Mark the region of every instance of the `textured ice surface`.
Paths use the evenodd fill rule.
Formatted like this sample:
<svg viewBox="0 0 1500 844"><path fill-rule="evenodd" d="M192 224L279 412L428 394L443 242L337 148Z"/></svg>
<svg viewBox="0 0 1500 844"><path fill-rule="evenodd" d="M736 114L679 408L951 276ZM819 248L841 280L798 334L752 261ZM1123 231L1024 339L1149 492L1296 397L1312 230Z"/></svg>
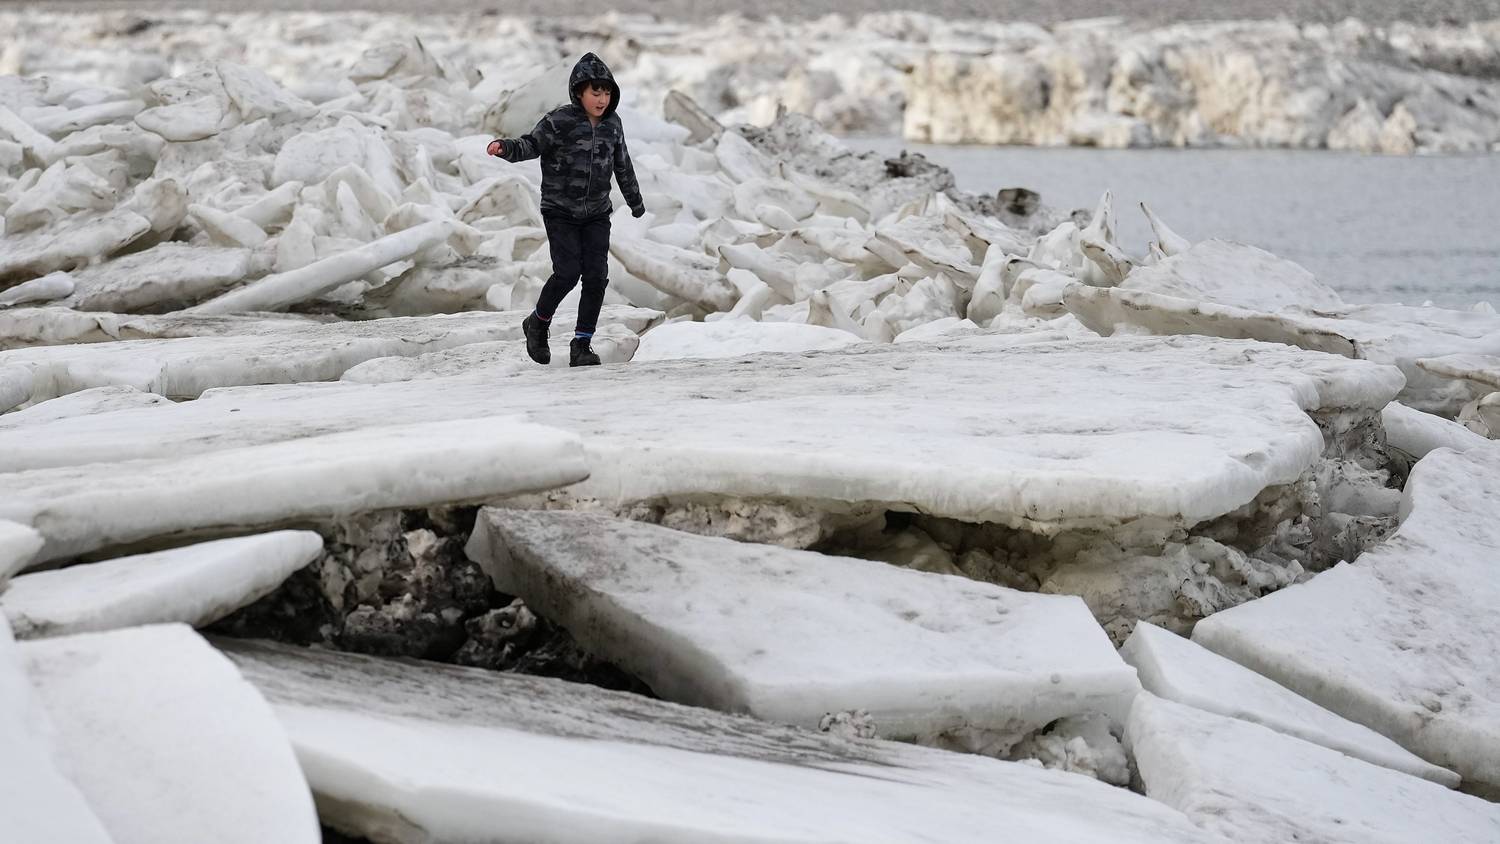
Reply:
<svg viewBox="0 0 1500 844"><path fill-rule="evenodd" d="M259 445L220 440L214 447L168 452L149 459L124 460L0 474L0 517L32 526L47 539L38 561L62 558L98 548L181 531L269 524L296 518L331 516L392 507L416 507L549 489L581 480L589 474L581 444L573 434L503 418L464 418L423 424L373 426L341 432L306 419L298 431Z"/></svg>
<svg viewBox="0 0 1500 844"><path fill-rule="evenodd" d="M1171 808L1083 777L1029 766L881 741L856 741L544 678L242 642L222 642L245 676L268 697L288 730L326 822L348 832L390 841L583 842L944 842L989 840L999 829L1021 841L1211 841Z"/></svg>
<svg viewBox="0 0 1500 844"><path fill-rule="evenodd" d="M1252 246L1216 239L1198 243L1183 253L1166 258L1155 265L1135 268L1121 285L1121 289L1143 291L1197 301L1272 311L1289 306L1323 309L1344 305L1337 293L1321 283L1306 268Z"/></svg>
<svg viewBox="0 0 1500 844"><path fill-rule="evenodd" d="M664 699L813 728L826 713L860 709L870 712L882 737L949 745L951 737L975 731L1004 750L1023 735L1061 717L1101 711L1122 720L1139 685L1081 599L1016 591L955 576L931 574L880 563L684 533L659 526L583 513L485 509L467 552L490 573L500 591L521 597L540 614L568 628L584 647L639 677Z"/></svg>
<svg viewBox="0 0 1500 844"><path fill-rule="evenodd" d="M111 844L109 836L74 784L62 774L55 759L54 728L39 702L22 665L18 649L4 618L0 616L0 747L4 747L4 758L0 765L0 817L4 817L5 840L20 842L65 842L81 844Z"/></svg>
<svg viewBox="0 0 1500 844"><path fill-rule="evenodd" d="M1343 716L1375 729L1431 762L1457 771L1464 777L1486 787L1500 786L1500 618L1493 609L1500 603L1496 548L1500 546L1500 448L1475 448L1460 454L1440 448L1417 463L1406 485L1401 528L1382 545L1301 584L1209 617L1195 628L1193 640L1264 675Z"/></svg>
<svg viewBox="0 0 1500 844"><path fill-rule="evenodd" d="M1436 375L1415 363L1419 359L1463 353L1489 355L1500 354L1500 316L1489 313L1396 305L1365 305L1323 310L1247 308L1132 290L1093 288L1081 284L1070 287L1062 299L1067 309L1093 330L1109 335L1123 325L1160 334L1197 334L1229 338L1249 338L1281 343L1398 366L1408 381L1400 400L1414 408L1451 417L1473 396L1463 381Z"/></svg>
<svg viewBox="0 0 1500 844"><path fill-rule="evenodd" d="M1190 338L1134 338L1016 345L999 336L945 343L855 348L797 356L636 363L559 376L542 370L498 380L484 374L379 385L303 385L215 391L194 402L62 420L38 434L0 431L0 471L160 456L278 441L293 436L423 420L515 412L583 436L593 478L578 491L608 502L627 503L664 495L715 494L888 503L941 516L1011 524L1104 526L1149 514L1192 524L1240 508L1268 486L1293 481L1320 457L1324 438L1307 411L1334 407L1372 415L1400 388L1400 374L1391 368L1272 345ZM1002 371L1006 389L993 388Z"/></svg>
<svg viewBox="0 0 1500 844"><path fill-rule="evenodd" d="M519 338L523 312L457 314L321 324L296 321L265 321L240 334L31 348L0 352L0 373L11 368L27 369L33 374L32 399L39 400L97 386L129 386L171 397L192 398L213 387L332 380L354 365L379 357L422 354L477 342ZM657 319L656 312L613 308L600 318L637 324Z"/></svg>
<svg viewBox="0 0 1500 844"><path fill-rule="evenodd" d="M1127 734L1147 795L1182 811L1203 828L1244 844L1281 844L1291 841L1403 844L1421 841L1486 844L1500 838L1500 805L1446 789L1434 783L1356 759L1327 748L1248 722L1211 713L1142 693L1132 708Z"/></svg>
<svg viewBox="0 0 1500 844"><path fill-rule="evenodd" d="M342 381L360 383L381 383L453 376L482 371L494 377L503 377L511 373L534 370L539 366L528 357L523 340L506 340L470 344L419 355L378 358L353 366L340 377ZM629 361L640 341L639 337L624 326L616 323L600 325L591 340L591 347L605 365ZM566 369L570 366L569 347L574 335L567 331L560 331L548 338L552 357L551 367ZM559 312L564 320L571 318Z"/></svg>
<svg viewBox="0 0 1500 844"><path fill-rule="evenodd" d="M310 562L323 550L322 537L310 531L280 531L266 534L206 542L170 550L33 573L15 579L0 596L0 614L6 615L18 637L29 638L98 631L157 623L180 622L201 628L271 592L295 571Z"/></svg>
<svg viewBox="0 0 1500 844"><path fill-rule="evenodd" d="M685 322L668 324L653 329L644 336L634 359L639 362L688 358L731 358L767 352L804 352L839 348L861 342L861 337L845 331L819 326L794 323L760 322L747 319L727 319L711 322Z"/></svg>
<svg viewBox="0 0 1500 844"><path fill-rule="evenodd" d="M319 827L310 795L285 731L266 702L228 660L185 625L158 625L21 643L18 648L21 661L55 729L55 747L61 769L75 783L116 844L200 844L204 842L319 842Z"/></svg>
<svg viewBox="0 0 1500 844"><path fill-rule="evenodd" d="M1449 787L1458 785L1459 775L1426 763L1378 733L1340 717L1276 683L1175 634L1143 621L1138 624L1120 652L1123 659L1138 670L1144 689L1160 697L1207 711L1256 723L1372 763L1428 779Z"/></svg>

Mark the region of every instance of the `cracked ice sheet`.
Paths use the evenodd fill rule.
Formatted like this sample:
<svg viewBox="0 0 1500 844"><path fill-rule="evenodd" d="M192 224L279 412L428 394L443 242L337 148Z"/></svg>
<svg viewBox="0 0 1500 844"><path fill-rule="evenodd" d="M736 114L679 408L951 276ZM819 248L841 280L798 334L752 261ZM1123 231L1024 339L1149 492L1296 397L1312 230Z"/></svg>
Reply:
<svg viewBox="0 0 1500 844"><path fill-rule="evenodd" d="M1500 805L1447 789L1434 783L1359 760L1330 749L1241 720L1211 713L1142 693L1133 706L1126 735L1148 795L1185 813L1207 831L1220 833L1240 844L1282 844L1296 840L1326 844L1409 844L1413 842L1443 842L1447 844L1491 844L1500 838Z"/></svg>
<svg viewBox="0 0 1500 844"><path fill-rule="evenodd" d="M965 520L1047 529L1062 525L1105 526L1148 515L1193 524L1243 506L1269 485L1291 482L1320 457L1324 437L1306 411L1330 407L1374 413L1400 389L1401 376L1392 368L1274 345L1195 338L1123 338L1024 344L984 336L939 344L855 347L835 352L631 364L562 374L538 370L501 377L485 374L376 385L302 385L214 391L195 402L61 420L40 431L0 431L0 471L188 453L283 439L314 429L329 431L493 412L517 413L583 435L593 477L576 492L611 502L634 502L665 495L716 494L869 502Z"/></svg>
<svg viewBox="0 0 1500 844"><path fill-rule="evenodd" d="M347 832L400 842L663 842L946 842L990 840L999 829L1020 842L1156 842L1212 840L1172 809L1085 777L884 741L857 741L555 680L413 661L386 659L227 639L218 643L270 700L290 735L326 822Z"/></svg>
<svg viewBox="0 0 1500 844"><path fill-rule="evenodd" d="M1408 381L1400 400L1416 409L1451 417L1474 395L1464 381L1437 375L1416 364L1419 359L1457 354L1500 355L1500 316L1478 312L1384 304L1355 306L1324 310L1289 308L1276 312L1215 304L1148 292L1087 287L1081 283L1070 287L1064 297L1064 306L1090 328L1108 336L1120 325L1138 326L1162 335L1195 334L1228 338L1255 338L1398 366Z"/></svg>
<svg viewBox="0 0 1500 844"><path fill-rule="evenodd" d="M1486 788L1500 788L1500 618L1495 611L1500 599L1500 448L1475 448L1460 454L1440 448L1415 465L1405 488L1400 529L1383 544L1306 582L1206 618L1196 626L1192 640L1268 677L1331 710L1390 737L1409 750Z"/></svg>
<svg viewBox="0 0 1500 844"><path fill-rule="evenodd" d="M0 610L20 638L35 638L173 622L203 627L273 591L294 572L311 562L323 551L323 539L315 532L289 530L201 543L173 549L34 573L14 579L7 590L0 592Z"/></svg>
<svg viewBox="0 0 1500 844"><path fill-rule="evenodd" d="M199 844L206 842L320 842L320 829L307 786L284 730L261 695L239 675L232 663L185 625L159 625L22 643L16 649L40 701L56 729L55 742L60 768L76 784L116 844Z"/></svg>
<svg viewBox="0 0 1500 844"><path fill-rule="evenodd" d="M500 591L520 597L542 615L569 629L584 647L639 677L665 699L812 728L828 712L868 709L882 736L944 746L994 745L1002 753L1027 733L1066 716L1102 711L1122 723L1139 683L1080 598L1025 593L960 577L926 573L875 562L693 535L654 525L582 513L485 509L468 547L469 557L484 566Z"/></svg>
<svg viewBox="0 0 1500 844"><path fill-rule="evenodd" d="M1119 654L1139 671L1142 686L1155 695L1209 712L1256 723L1378 765L1427 779L1450 788L1459 784L1458 774L1426 763L1381 734L1332 713L1276 683L1175 634L1144 621L1138 623Z"/></svg>
<svg viewBox="0 0 1500 844"><path fill-rule="evenodd" d="M54 728L40 704L21 665L18 649L4 618L0 618L0 746L6 754L0 768L0 817L4 818L6 840L21 842L67 842L71 844L111 844L109 836L75 785L60 772L53 747Z"/></svg>
<svg viewBox="0 0 1500 844"><path fill-rule="evenodd" d="M380 357L423 354L479 342L519 338L524 312L477 312L471 313L321 324L292 321L259 323L244 334L39 347L0 352L0 372L13 368L32 372L31 400L43 400L94 387L128 386L174 398L192 398L213 387L333 380L357 364ZM616 307L601 314L601 320L646 325L660 316L659 312Z"/></svg>
<svg viewBox="0 0 1500 844"><path fill-rule="evenodd" d="M299 518L318 518L393 507L420 507L546 490L577 482L589 475L584 451L576 435L501 417L362 428L344 432L320 430L311 419L288 439L238 447L224 443L214 451L186 450L150 459L78 465L0 475L0 518L29 525L45 537L45 545L34 564L106 547L183 531L272 524Z"/></svg>

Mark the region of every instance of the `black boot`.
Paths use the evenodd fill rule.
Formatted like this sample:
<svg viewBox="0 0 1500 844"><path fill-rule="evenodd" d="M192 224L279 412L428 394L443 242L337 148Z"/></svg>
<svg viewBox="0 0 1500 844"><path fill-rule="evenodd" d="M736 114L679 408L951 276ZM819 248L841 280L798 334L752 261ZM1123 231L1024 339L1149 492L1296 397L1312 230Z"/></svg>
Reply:
<svg viewBox="0 0 1500 844"><path fill-rule="evenodd" d="M546 365L550 363L551 357L548 342L549 324L540 320L533 314L528 315L523 321L522 326L526 342L527 353L536 363Z"/></svg>
<svg viewBox="0 0 1500 844"><path fill-rule="evenodd" d="M583 366L596 366L601 364L601 360L595 352L591 349L590 338L582 337L575 337L570 343L570 366L574 367Z"/></svg>

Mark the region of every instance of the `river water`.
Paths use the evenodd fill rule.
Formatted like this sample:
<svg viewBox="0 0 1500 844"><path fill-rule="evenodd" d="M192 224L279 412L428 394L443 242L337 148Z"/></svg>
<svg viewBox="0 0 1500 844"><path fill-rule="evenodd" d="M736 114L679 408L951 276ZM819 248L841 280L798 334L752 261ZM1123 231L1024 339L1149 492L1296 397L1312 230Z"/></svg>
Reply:
<svg viewBox="0 0 1500 844"><path fill-rule="evenodd" d="M1079 148L968 147L909 144L897 138L845 138L849 147L893 154L907 148L951 169L960 188L981 194L1016 185L1041 192L1044 203L1065 210L1094 207L1104 189L1112 190L1122 245L1132 254L1143 255L1151 234L1137 203L1144 201L1175 231L1192 240L1218 237L1250 243L1302 264L1351 302L1395 302L1465 308L1484 300L1500 308L1500 155L1388 157L1313 151L1199 149L1104 150Z"/></svg>

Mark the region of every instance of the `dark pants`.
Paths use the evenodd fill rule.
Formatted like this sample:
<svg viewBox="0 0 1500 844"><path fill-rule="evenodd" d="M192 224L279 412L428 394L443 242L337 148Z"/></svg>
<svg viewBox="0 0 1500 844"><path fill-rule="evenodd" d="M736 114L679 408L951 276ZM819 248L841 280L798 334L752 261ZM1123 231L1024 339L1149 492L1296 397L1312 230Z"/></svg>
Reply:
<svg viewBox="0 0 1500 844"><path fill-rule="evenodd" d="M607 260L610 230L610 217L603 216L581 221L560 216L544 215L545 228L548 238L553 271L539 295L535 309L538 316L549 321L559 304L581 279L583 287L580 297L576 328L577 333L591 335L595 330L607 283Z"/></svg>

